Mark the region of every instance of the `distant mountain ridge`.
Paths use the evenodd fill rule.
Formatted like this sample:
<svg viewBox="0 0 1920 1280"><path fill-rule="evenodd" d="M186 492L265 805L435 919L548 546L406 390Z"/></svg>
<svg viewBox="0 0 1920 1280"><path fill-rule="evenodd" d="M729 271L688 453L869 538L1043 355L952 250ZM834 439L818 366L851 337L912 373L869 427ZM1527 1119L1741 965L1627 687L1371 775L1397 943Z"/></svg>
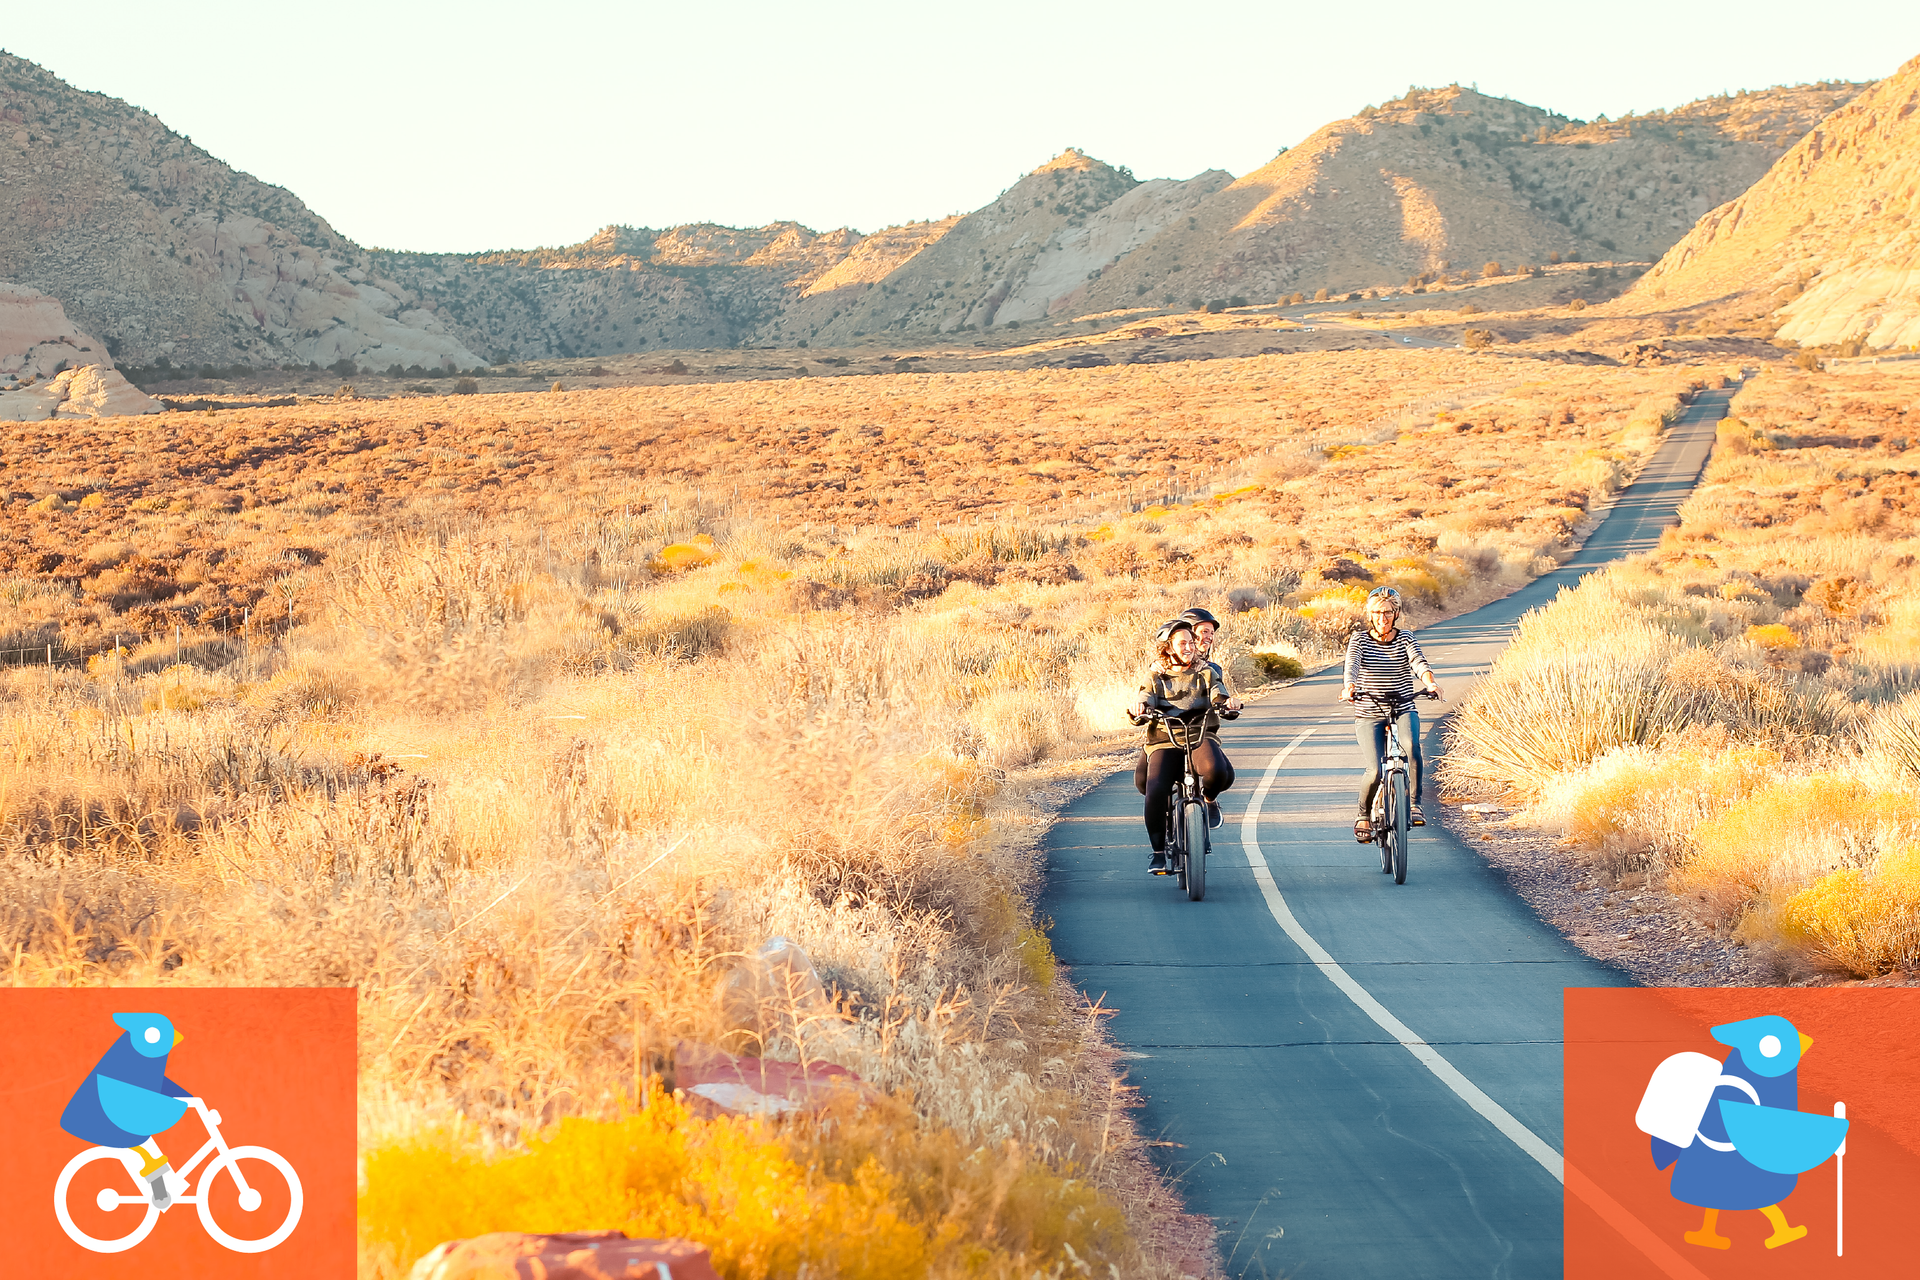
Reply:
<svg viewBox="0 0 1920 1280"><path fill-rule="evenodd" d="M1706 215L1622 300L1623 306L1732 306L1750 320L1771 317L1779 322L1777 336L1811 347L1858 342L1875 349L1920 345L1920 60L1919 56L1820 122L1750 190Z"/></svg>
<svg viewBox="0 0 1920 1280"><path fill-rule="evenodd" d="M31 62L0 52L0 281L33 287L60 300L76 325L99 336L120 362L149 363L164 357L180 364L281 362L475 366L483 363L403 289L367 277L364 254L291 194L225 166L145 112L105 95L78 91Z"/></svg>
<svg viewBox="0 0 1920 1280"><path fill-rule="evenodd" d="M1192 301L1398 286L1405 278L1562 256L1652 259L1673 245L1704 211L1739 195L1820 119L1861 87L1835 83L1707 99L1668 113L1588 124L1456 86L1420 91L1328 126L1253 174L1146 180L1070 148L971 214L862 234L783 222L747 229L698 224L659 230L611 225L579 245L521 252L430 254L365 249L344 239L293 195L233 170L126 103L73 89L33 64L0 52L0 277L58 297L78 325L101 336L121 364L346 363L377 369L739 345L833 345L881 334L904 339Z"/></svg>
<svg viewBox="0 0 1920 1280"><path fill-rule="evenodd" d="M1191 224L1173 227L1124 261L1088 292L1086 306L1094 310L1131 305L1139 296L1159 300L1350 291L1448 271L1477 271L1489 260L1514 265L1562 257L1650 261L1671 246L1710 208L1746 189L1814 123L1861 88L1847 84L1737 95L1621 122L1587 124L1457 86L1421 91L1325 127L1263 168L1233 182L1201 207Z"/></svg>

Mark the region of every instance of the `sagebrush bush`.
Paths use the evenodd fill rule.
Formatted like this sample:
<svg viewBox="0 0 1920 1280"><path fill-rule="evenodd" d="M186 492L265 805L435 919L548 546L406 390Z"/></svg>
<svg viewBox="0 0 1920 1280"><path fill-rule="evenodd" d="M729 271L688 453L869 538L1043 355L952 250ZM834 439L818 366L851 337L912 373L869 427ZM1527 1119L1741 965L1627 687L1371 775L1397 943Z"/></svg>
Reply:
<svg viewBox="0 0 1920 1280"><path fill-rule="evenodd" d="M1454 750L1440 770L1451 784L1529 799L1529 818L1564 832L1611 873L1647 870L1706 917L1778 952L1785 965L1867 977L1912 967L1920 941L1910 834L1920 817L1920 601L1920 497L1882 431L1906 413L1917 380L1902 372L1823 387L1772 372L1742 387L1702 480L1657 553L1610 568L1523 622L1518 638L1455 719Z"/></svg>
<svg viewBox="0 0 1920 1280"><path fill-rule="evenodd" d="M1832 871L1780 903L1769 921L1774 931L1817 969L1856 978L1870 978L1920 968L1920 850L1910 846L1882 855L1873 868L1847 867Z"/></svg>
<svg viewBox="0 0 1920 1280"><path fill-rule="evenodd" d="M820 1120L698 1119L673 1099L654 1091L644 1108L604 1120L568 1119L518 1152L483 1157L443 1132L424 1134L368 1152L358 1218L366 1252L394 1268L440 1242L498 1231L550 1232L615 1227L636 1238L683 1237L708 1245L717 1270L735 1280L758 1280L812 1274L855 1280L898 1280L902 1277L1024 1277L1082 1259L1124 1257L1130 1246L1119 1209L1083 1181L1030 1160L1017 1145L975 1148L949 1131L921 1128L897 1102L845 1103Z"/></svg>

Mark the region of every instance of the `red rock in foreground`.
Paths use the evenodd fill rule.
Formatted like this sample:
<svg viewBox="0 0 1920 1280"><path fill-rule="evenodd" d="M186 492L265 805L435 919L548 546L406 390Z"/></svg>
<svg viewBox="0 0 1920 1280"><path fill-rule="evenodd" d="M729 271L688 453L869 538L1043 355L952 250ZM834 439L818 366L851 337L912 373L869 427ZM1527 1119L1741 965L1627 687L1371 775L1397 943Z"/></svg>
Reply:
<svg viewBox="0 0 1920 1280"><path fill-rule="evenodd" d="M682 1041L675 1048L676 1089L695 1114L710 1117L722 1114L775 1116L822 1109L839 1091L852 1090L864 1097L873 1089L847 1067L820 1061L805 1064L735 1056L711 1047Z"/></svg>
<svg viewBox="0 0 1920 1280"><path fill-rule="evenodd" d="M631 1239L616 1230L546 1234L503 1232L442 1243L420 1259L410 1271L410 1280L616 1280L640 1276L648 1280L718 1280L707 1247L682 1239Z"/></svg>

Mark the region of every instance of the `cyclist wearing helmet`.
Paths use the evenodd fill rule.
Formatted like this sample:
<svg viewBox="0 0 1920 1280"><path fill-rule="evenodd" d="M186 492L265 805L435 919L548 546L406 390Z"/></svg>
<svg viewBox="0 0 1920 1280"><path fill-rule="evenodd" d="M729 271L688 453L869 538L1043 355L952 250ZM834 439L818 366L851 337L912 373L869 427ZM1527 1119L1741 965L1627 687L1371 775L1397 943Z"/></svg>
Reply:
<svg viewBox="0 0 1920 1280"><path fill-rule="evenodd" d="M1211 661L1211 654L1219 627L1218 620L1207 609L1196 606L1184 611L1179 617L1193 624L1201 660L1207 661L1219 678L1223 688L1229 689L1229 699L1226 705L1227 709L1236 712L1243 708L1243 703L1232 693L1221 664ZM1220 722L1219 717L1216 711L1208 716L1207 733L1218 734Z"/></svg>
<svg viewBox="0 0 1920 1280"><path fill-rule="evenodd" d="M1194 625L1182 617L1165 623L1156 635L1156 656L1148 670L1130 714L1138 721L1150 707L1174 712L1200 711L1225 702L1229 696L1213 665L1201 658ZM1185 766L1185 753L1174 745L1164 723L1151 724L1141 764L1136 768L1136 785L1146 797L1145 820L1152 848L1149 871L1156 874L1166 871L1167 813L1169 797ZM1193 762L1209 807L1209 820L1217 826L1219 813L1215 798L1233 782L1232 770L1215 739L1207 735L1193 751Z"/></svg>
<svg viewBox="0 0 1920 1280"><path fill-rule="evenodd" d="M1354 825L1355 839L1363 844L1373 839L1370 817L1373 796L1381 781L1380 760L1385 747L1389 717L1377 702L1355 702L1356 692L1398 699L1410 699L1422 684L1438 697L1440 692L1434 673L1413 637L1397 627L1403 609L1399 591L1382 586L1370 592L1366 600L1366 627L1354 630L1347 647L1341 699L1355 703L1356 738L1367 766L1358 797L1359 813ZM1408 705L1393 726L1408 757L1412 791L1411 825L1425 825L1420 809L1422 769L1418 712Z"/></svg>
<svg viewBox="0 0 1920 1280"><path fill-rule="evenodd" d="M1221 665L1212 661L1210 655L1219 624L1217 619L1207 609L1196 606L1184 611L1179 617L1193 626L1199 658L1210 666L1228 696L1224 708L1237 713L1245 705L1232 692ZM1144 749L1135 763L1135 788L1145 794L1149 754ZM1218 707L1208 710L1203 733L1217 741L1221 720ZM1220 823L1219 809L1216 803L1209 808L1210 825L1217 827ZM1220 790L1229 788L1236 777L1229 760L1226 765L1226 781ZM1220 753L1222 761L1228 761L1223 749Z"/></svg>

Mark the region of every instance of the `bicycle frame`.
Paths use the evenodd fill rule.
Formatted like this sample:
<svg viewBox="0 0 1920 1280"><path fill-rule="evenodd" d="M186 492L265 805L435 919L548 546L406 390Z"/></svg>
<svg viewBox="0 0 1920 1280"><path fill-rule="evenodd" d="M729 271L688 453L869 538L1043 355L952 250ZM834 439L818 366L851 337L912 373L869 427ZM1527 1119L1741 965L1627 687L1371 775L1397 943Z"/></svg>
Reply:
<svg viewBox="0 0 1920 1280"><path fill-rule="evenodd" d="M1169 794L1167 820L1169 872L1175 875L1191 900L1199 901L1205 893L1205 862L1209 841L1203 823L1199 848L1193 850L1183 817L1190 805L1205 805L1204 789L1194 764L1194 749L1205 740L1206 711L1176 713L1160 708L1149 708L1144 718L1165 725L1171 746L1184 752L1182 777Z"/></svg>
<svg viewBox="0 0 1920 1280"><path fill-rule="evenodd" d="M205 1144L186 1162L173 1171L182 1181L190 1180L193 1173L208 1157L217 1153L222 1156L229 1154L229 1148L219 1127L222 1117L218 1111L209 1109L201 1098L191 1097L185 1099L193 1109L197 1111L210 1136ZM254 1194L246 1184L237 1163L231 1165L230 1172L244 1198ZM122 1195L113 1198L117 1204L143 1204L148 1202L149 1194L143 1189L142 1193L130 1196ZM189 1183L190 1190L174 1197L175 1204L198 1204L204 1192L192 1191Z"/></svg>
<svg viewBox="0 0 1920 1280"><path fill-rule="evenodd" d="M202 1227L220 1246L237 1253L261 1253L279 1246L298 1225L305 1198L296 1169L287 1159L269 1148L252 1145L230 1146L221 1130L222 1116L198 1098L183 1098L199 1115L210 1137L182 1166L163 1175L174 1194L168 1204L193 1204ZM73 1155L55 1182L53 1199L55 1216L72 1242L95 1253L116 1254L137 1246L153 1229L163 1211L153 1198L149 1181L140 1177L140 1161L133 1150L96 1146ZM216 1214L211 1185L223 1170L233 1179L239 1211L249 1215L265 1206L266 1199L261 1190L248 1184L243 1166L255 1160L284 1180L287 1196L285 1215L264 1235L236 1235ZM109 1183L87 1200L107 1214L128 1206L143 1210L140 1220L118 1220L122 1235L97 1238L75 1224L68 1199L72 1182L87 1166L104 1160L119 1166L137 1191L132 1195L116 1192ZM196 1188L190 1180L197 1172L200 1182Z"/></svg>
<svg viewBox="0 0 1920 1280"><path fill-rule="evenodd" d="M1407 698L1395 698L1356 690L1354 698L1372 703L1386 713L1386 733L1380 760L1380 778L1374 794L1369 820L1373 833L1371 841L1381 846L1382 871L1392 875L1396 884L1405 883L1408 858L1408 836L1405 810L1410 801L1410 758L1396 727L1401 717L1411 712L1417 699L1432 693L1419 693Z"/></svg>

